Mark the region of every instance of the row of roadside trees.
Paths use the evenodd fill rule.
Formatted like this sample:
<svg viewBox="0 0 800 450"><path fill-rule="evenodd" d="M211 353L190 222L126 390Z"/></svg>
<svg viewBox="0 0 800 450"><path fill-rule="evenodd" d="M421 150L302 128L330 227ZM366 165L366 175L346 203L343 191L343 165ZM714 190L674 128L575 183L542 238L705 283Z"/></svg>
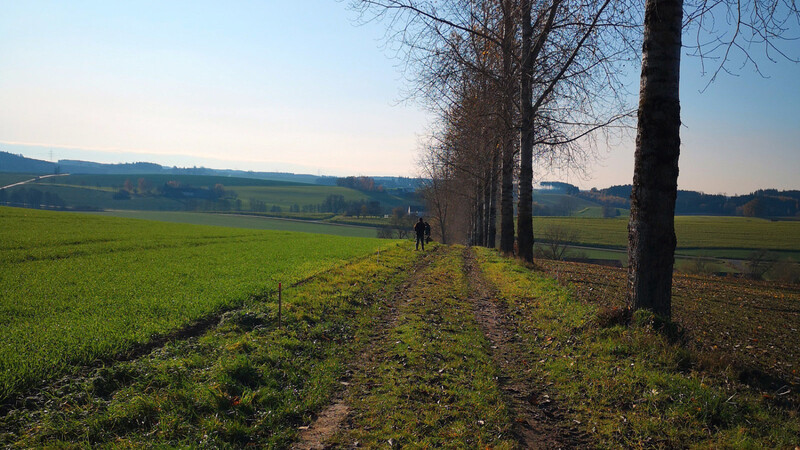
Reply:
<svg viewBox="0 0 800 450"><path fill-rule="evenodd" d="M755 44L766 50L768 57L792 59L779 44L790 39L791 26L800 26L800 14L794 1L776 0L567 0L351 0L364 21L385 20L389 44L403 57L410 84L409 96L420 101L438 117L420 159L422 177L430 180L423 192L434 227L443 242L463 241L496 248L531 262L533 258L533 174L536 169L579 170L593 161L593 144L601 138L635 123L636 141L629 233L629 268L628 299L632 309L648 309L667 318L671 313L671 286L675 246L674 221L680 142L679 80L681 51L684 46L710 66L711 82L733 62L757 65L749 53ZM623 75L641 62L638 109L627 106ZM683 35L692 36L689 45L682 41Z"/></svg>

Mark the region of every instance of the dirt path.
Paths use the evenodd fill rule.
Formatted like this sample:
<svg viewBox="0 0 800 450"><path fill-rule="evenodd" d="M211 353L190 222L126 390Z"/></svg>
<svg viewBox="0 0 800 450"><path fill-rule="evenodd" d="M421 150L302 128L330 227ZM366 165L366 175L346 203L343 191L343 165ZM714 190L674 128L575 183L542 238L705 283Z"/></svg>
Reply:
<svg viewBox="0 0 800 450"><path fill-rule="evenodd" d="M375 360L380 345L385 342L389 333L397 324L399 307L402 303L411 300L407 292L424 278L425 270L435 257L435 251L425 254L420 264L416 264L412 276L396 290L390 303L391 305L384 316L374 326L373 333L365 350L362 354L351 366L340 381L345 388L339 391L329 406L322 411L310 426L302 428L297 442L292 445L292 449L303 450L328 448L325 443L343 427L347 418L350 408L345 399L349 391L350 381L354 374L362 370Z"/></svg>
<svg viewBox="0 0 800 450"><path fill-rule="evenodd" d="M6 189L25 184L38 181L44 179L52 177L65 176L70 175L68 174L52 174L50 175L45 175L15 183L10 185L4 186L0 186L0 189Z"/></svg>
<svg viewBox="0 0 800 450"><path fill-rule="evenodd" d="M501 373L500 386L515 417L513 431L520 448L537 449L586 448L590 446L581 435L558 427L557 422L561 414L555 403L551 401L550 397L529 374L531 370L526 368L528 364L519 337L514 331L513 320L502 303L496 300L492 288L485 279L470 248L465 248L463 253L464 257L464 271L470 281L470 298L477 321L484 334L491 343L491 356Z"/></svg>

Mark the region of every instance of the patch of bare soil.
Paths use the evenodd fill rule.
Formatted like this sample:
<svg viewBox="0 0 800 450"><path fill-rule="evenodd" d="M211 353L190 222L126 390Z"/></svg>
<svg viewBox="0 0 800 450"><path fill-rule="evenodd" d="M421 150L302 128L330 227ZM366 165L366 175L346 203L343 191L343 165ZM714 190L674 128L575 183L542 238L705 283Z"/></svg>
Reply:
<svg viewBox="0 0 800 450"><path fill-rule="evenodd" d="M341 429L348 427L346 420L350 409L345 399L350 390L350 380L354 373L362 371L375 360L379 346L385 341L388 334L396 325L398 318L398 306L410 300L407 293L421 278L425 270L433 258L433 252L425 254L419 263L414 266L412 275L397 289L389 303L390 306L383 317L376 321L368 344L361 357L357 358L340 381L345 388L336 394L331 404L320 413L311 425L302 428L297 442L292 445L292 449L303 450L330 448L325 443Z"/></svg>
<svg viewBox="0 0 800 450"><path fill-rule="evenodd" d="M485 279L470 248L464 248L464 270L470 282L470 295L469 300L473 305L475 315L480 328L491 343L491 356L500 371L500 388L506 398L514 417L513 432L520 448L536 449L586 448L591 446L587 437L579 431L563 428L564 411L550 397L546 388L531 376L530 364L525 357L526 353L520 341L519 335L514 332L513 320L502 303L496 299L493 288Z"/></svg>
<svg viewBox="0 0 800 450"><path fill-rule="evenodd" d="M321 449L325 448L325 443L337 430L349 412L349 408L340 394L332 405L326 408L309 427L301 427L301 431L298 442L291 447L294 449Z"/></svg>

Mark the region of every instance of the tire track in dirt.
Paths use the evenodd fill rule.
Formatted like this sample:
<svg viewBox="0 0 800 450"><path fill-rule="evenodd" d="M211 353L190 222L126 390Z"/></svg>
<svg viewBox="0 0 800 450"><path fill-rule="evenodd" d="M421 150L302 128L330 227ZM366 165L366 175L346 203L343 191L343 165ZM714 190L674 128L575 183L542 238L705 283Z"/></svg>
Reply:
<svg viewBox="0 0 800 450"><path fill-rule="evenodd" d="M440 247L435 247L432 252L423 254L422 261L414 266L412 275L394 292L388 309L383 317L375 323L372 335L363 353L351 366L345 373L340 382L345 388L338 391L329 406L325 408L309 426L303 427L297 441L290 448L297 450L324 449L330 447L325 444L333 436L344 426L350 410L349 406L345 400L350 389L350 381L355 373L360 371L376 358L379 347L386 341L388 335L396 326L399 316L400 305L411 300L408 293L422 278L427 268L435 258Z"/></svg>
<svg viewBox="0 0 800 450"><path fill-rule="evenodd" d="M534 449L591 448L591 445L583 435L572 430L566 430L556 425L562 414L557 406L542 389L536 386L536 381L529 374L532 369L526 369L525 351L514 329L512 319L501 302L497 301L492 287L485 278L476 260L472 248L466 247L463 253L464 265L463 269L469 281L469 301L473 306L474 313L479 326L491 344L491 356L500 372L499 385L514 416L513 432L520 448Z"/></svg>

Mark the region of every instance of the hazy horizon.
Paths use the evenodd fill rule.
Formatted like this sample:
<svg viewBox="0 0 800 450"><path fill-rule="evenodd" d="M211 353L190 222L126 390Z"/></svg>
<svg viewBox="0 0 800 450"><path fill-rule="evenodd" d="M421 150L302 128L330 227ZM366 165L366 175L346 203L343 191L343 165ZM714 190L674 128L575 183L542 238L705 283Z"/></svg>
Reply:
<svg viewBox="0 0 800 450"><path fill-rule="evenodd" d="M125 160L116 158L120 154L112 153L106 153L111 157L106 160L100 160L92 157L92 154L100 155L104 152L52 147L53 160L48 159L51 150L47 147L38 147L8 144L0 142L0 150L16 154L21 154L26 157L57 163L60 160L71 160L109 164L142 163L151 163L160 165L164 167L191 168L196 167L217 170L235 170L259 172L291 173L301 175L311 175L337 177L354 176L389 177L402 177L417 178L414 174L410 175L385 173L356 173L344 172L340 173L312 172L301 168L297 170L276 168L270 169L243 168L239 167L214 165L215 162L225 164L223 160L206 159L210 164L198 164L189 157L184 157L177 155L167 163L161 162L163 157L170 155L129 154L141 156L153 156L157 159L129 159ZM536 179L533 183L548 182L567 182L577 186L584 191L593 188L603 189L616 185L630 185L630 182L604 185L588 185L562 179L555 175ZM735 192L712 192L678 186L680 190L686 190L702 192L706 194L720 194L732 196L749 194L760 189L800 190L800 188L787 188L765 185L749 191ZM60 149L64 154L85 155L72 157L57 157ZM31 148L39 149L27 154L25 150ZM37 157L36 154L41 154L45 157Z"/></svg>

